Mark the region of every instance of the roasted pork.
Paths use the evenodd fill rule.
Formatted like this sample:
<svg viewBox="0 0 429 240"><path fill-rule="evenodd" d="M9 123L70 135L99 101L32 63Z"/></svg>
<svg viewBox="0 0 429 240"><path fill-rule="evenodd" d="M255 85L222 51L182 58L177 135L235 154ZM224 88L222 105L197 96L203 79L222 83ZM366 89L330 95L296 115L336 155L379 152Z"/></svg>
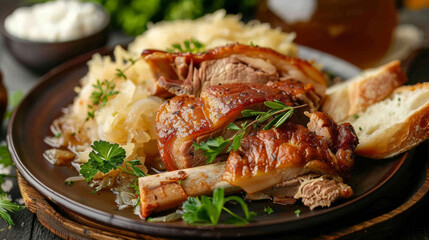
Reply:
<svg viewBox="0 0 429 240"><path fill-rule="evenodd" d="M343 181L348 179L354 163L353 152L358 142L353 128L348 124L337 125L324 113L317 112L305 114L310 117L310 121L307 125L308 129L303 126L291 122L283 125L277 129L261 130L251 133L242 140L241 147L236 151L231 151L226 162L211 164L144 177L139 179L142 217L146 217L155 212L166 210L178 206L190 196L210 195L213 190L219 187L224 188L227 193L233 193L244 189L248 194L248 199L256 200L268 198L279 204L292 204L298 199L311 208L329 206L338 199L350 197L353 193L352 189Z"/></svg>
<svg viewBox="0 0 429 240"><path fill-rule="evenodd" d="M261 130L242 139L240 148L236 151L229 154L224 174L222 179L228 182L232 185L241 187L248 193L255 193L271 187L277 184L311 172L345 179L349 178L351 170L354 164L353 157L353 152L358 143L356 135L350 124L346 123L339 125L335 124L325 113L317 112L312 114L308 114L310 117L309 128L308 129L301 125L291 122L286 123L277 129L273 128L267 131ZM332 132L328 137L319 133Z"/></svg>
<svg viewBox="0 0 429 240"><path fill-rule="evenodd" d="M195 151L192 143L203 141L207 139L222 136L226 137L231 136L230 132L226 130L227 125L242 118L241 111L248 109L265 109L263 102L277 100L282 102L289 106L298 106L305 105L305 107L298 109L297 113L307 110L313 112L319 107L319 98L314 92L314 87L310 84L305 85L296 81L288 80L284 81L271 82L267 84L226 84L210 87L204 90L201 94L201 98L187 95L174 97L161 106L157 116L156 126L158 137L158 146L161 158L169 171L199 166L205 163L206 157L201 150ZM294 114L291 120L305 124L307 120L302 114ZM225 154L222 159L227 159Z"/></svg>
<svg viewBox="0 0 429 240"><path fill-rule="evenodd" d="M321 72L306 61L297 58L285 56L271 49L267 48L237 44L228 45L209 50L203 53L194 54L190 53L173 53L156 50L145 50L142 54L142 56L150 66L156 82L152 89L152 93L161 97L170 97L176 95L189 95L198 96L208 87L221 84L244 83L264 84L270 81L295 80L305 83L310 83L314 85L316 93L321 97L325 96L326 80Z"/></svg>

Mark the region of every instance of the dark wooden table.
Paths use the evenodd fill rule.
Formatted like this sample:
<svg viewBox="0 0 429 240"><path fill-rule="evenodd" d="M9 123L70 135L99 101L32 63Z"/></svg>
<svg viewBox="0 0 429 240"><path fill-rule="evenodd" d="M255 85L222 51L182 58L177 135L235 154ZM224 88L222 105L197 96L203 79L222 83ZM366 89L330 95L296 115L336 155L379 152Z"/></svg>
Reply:
<svg viewBox="0 0 429 240"><path fill-rule="evenodd" d="M374 239L399 239L403 240L414 239L429 239L429 197L426 198L421 205L407 216L401 219L396 230L385 232L380 229L380 234L374 234ZM26 239L60 239L40 224L35 215L26 209L11 215L16 225L10 229L5 222L0 220L0 240L5 239L11 240ZM0 45L0 68L3 71L5 84L9 92L19 89L26 93L34 84L40 76L22 67L6 50L1 40ZM413 64L409 66L408 75L411 83L429 81L429 48L427 48L419 53L414 60ZM421 11L403 11L399 14L401 23L412 23L425 31L425 44L429 47L429 8ZM130 41L131 38L119 32L112 32L108 44L111 46L118 44L123 44ZM0 0L0 19L20 2L11 0ZM20 199L21 195L15 179L13 186L9 194L16 200ZM423 148L428 148L429 145L427 141ZM2 136L4 137L5 131L3 126Z"/></svg>

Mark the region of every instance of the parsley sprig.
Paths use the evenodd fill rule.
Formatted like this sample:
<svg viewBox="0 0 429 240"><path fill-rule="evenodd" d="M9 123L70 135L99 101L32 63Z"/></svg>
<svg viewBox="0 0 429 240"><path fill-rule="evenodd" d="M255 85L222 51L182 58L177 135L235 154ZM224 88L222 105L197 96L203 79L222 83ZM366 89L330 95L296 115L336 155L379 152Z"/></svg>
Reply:
<svg viewBox="0 0 429 240"><path fill-rule="evenodd" d="M221 153L225 151L226 147L229 146L226 151L228 152L232 150L237 151L240 147L242 138L246 135L247 129L253 126L258 127L267 120L272 119L264 126L263 130L268 130L273 127L277 128L286 122L292 115L295 107L288 106L277 100L269 101L264 102L264 105L271 109L265 112L248 109L241 112L244 117L255 117L255 120L248 124L247 121L239 126L233 123L228 125L228 129L238 131L231 137L225 140L222 136L197 143L193 143L195 150L203 150L205 156L207 156L206 164L212 163L215 158Z"/></svg>
<svg viewBox="0 0 429 240"><path fill-rule="evenodd" d="M205 45L202 43L192 38L189 40L185 40L183 43L183 47L181 44L177 43L176 44L172 44L172 48L167 48L166 51L169 52L180 52L184 53L186 52L195 53L204 52L205 50Z"/></svg>
<svg viewBox="0 0 429 240"><path fill-rule="evenodd" d="M123 163L126 156L125 150L116 143L110 143L106 141L96 141L91 145L92 149L89 155L89 160L81 165L80 172L87 182L91 181L98 172L107 173L112 170L117 168Z"/></svg>
<svg viewBox="0 0 429 240"><path fill-rule="evenodd" d="M247 204L245 203L243 199L237 196L232 196L224 197L224 188L219 188L214 191L213 197L204 196L198 197L188 197L187 201L184 202L182 206L183 212L182 219L189 224L204 224L217 225L219 221L220 216L223 211L227 212L230 216L224 223L237 224L245 224L252 220L252 219L257 213L249 211ZM232 201L238 203L241 207L245 217L241 217L224 206L228 201Z"/></svg>
<svg viewBox="0 0 429 240"><path fill-rule="evenodd" d="M85 178L86 182L90 182L98 172L107 173L112 170L119 169L123 172L132 176L136 177L131 187L135 190L135 194L137 198L136 207L140 202L140 197L138 183L138 178L147 176L143 171L135 166L142 165L140 161L136 159L123 163L126 157L126 153L124 149L115 143L110 143L106 141L100 141L96 141L91 145L92 149L91 153L89 154L89 158L88 162L82 164L80 171L81 175ZM122 167L122 163L124 166Z"/></svg>

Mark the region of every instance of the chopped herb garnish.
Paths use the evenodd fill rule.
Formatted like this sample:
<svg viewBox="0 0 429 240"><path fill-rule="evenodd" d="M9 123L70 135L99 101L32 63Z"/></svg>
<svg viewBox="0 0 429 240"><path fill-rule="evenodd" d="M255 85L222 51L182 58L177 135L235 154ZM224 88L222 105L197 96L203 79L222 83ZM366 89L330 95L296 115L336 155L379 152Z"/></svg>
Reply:
<svg viewBox="0 0 429 240"><path fill-rule="evenodd" d="M250 127L255 125L260 126L264 122L272 118L272 120L265 125L264 130L268 130L273 127L277 128L286 122L292 115L294 111L294 107L288 106L277 100L272 101L268 101L264 102L265 106L271 109L266 112L251 110L244 110L241 112L244 117L256 117L256 119L250 123L244 122L240 127L233 123L228 125L228 129L237 131L231 138L225 139L221 136L214 139L209 139L205 141L198 143L193 143L195 150L204 150L204 155L209 157L206 161L207 164L211 163L214 159L228 147L227 152L232 151L230 150L236 151L240 148L242 139L246 134L246 130Z"/></svg>
<svg viewBox="0 0 429 240"><path fill-rule="evenodd" d="M127 78L123 71L121 69L117 68L116 71L116 76L120 78L124 78L126 81Z"/></svg>
<svg viewBox="0 0 429 240"><path fill-rule="evenodd" d="M149 217L145 220L148 222L150 222L152 219L152 217Z"/></svg>
<svg viewBox="0 0 429 240"><path fill-rule="evenodd" d="M131 58L128 59L128 61L132 64L130 65L134 65L136 62L137 61Z"/></svg>
<svg viewBox="0 0 429 240"><path fill-rule="evenodd" d="M76 132L72 132L71 135L71 136L75 136L76 134Z"/></svg>
<svg viewBox="0 0 429 240"><path fill-rule="evenodd" d="M359 115L358 114L354 114L353 117L354 119L358 119L359 117Z"/></svg>
<svg viewBox="0 0 429 240"><path fill-rule="evenodd" d="M238 224L245 224L249 222L257 214L249 211L247 205L241 197L235 196L224 197L224 188L220 188L215 190L212 197L205 196L197 197L188 197L187 201L184 202L182 206L183 212L182 219L189 224L204 224L217 225L222 211L227 212L231 217L225 221L225 223ZM229 201L233 201L239 204L242 208L244 215L244 217L239 216L228 209L223 205Z"/></svg>
<svg viewBox="0 0 429 240"><path fill-rule="evenodd" d="M180 179L178 182L179 186L180 185L182 184L182 180Z"/></svg>
<svg viewBox="0 0 429 240"><path fill-rule="evenodd" d="M359 127L359 130L362 131L362 127Z"/></svg>
<svg viewBox="0 0 429 240"><path fill-rule="evenodd" d="M56 138L60 138L62 134L60 133L62 132L57 132L55 135Z"/></svg>
<svg viewBox="0 0 429 240"><path fill-rule="evenodd" d="M257 46L252 42L254 41L250 41L250 46Z"/></svg>
<svg viewBox="0 0 429 240"><path fill-rule="evenodd" d="M135 166L140 165L142 165L140 161L136 159L137 160L128 161L124 163L125 167L118 166L118 169L120 169L124 172L130 175L132 175L138 177L145 177L146 175L142 170Z"/></svg>
<svg viewBox="0 0 429 240"><path fill-rule="evenodd" d="M75 183L72 181L66 181L65 184L69 185L67 186L71 186Z"/></svg>
<svg viewBox="0 0 429 240"><path fill-rule="evenodd" d="M195 53L204 52L205 50L205 45L198 41L192 38L189 40L185 40L183 43L183 47L181 44L177 43L176 44L172 44L172 48L167 48L166 51L169 52L178 52L187 53L185 52Z"/></svg>
<svg viewBox="0 0 429 240"><path fill-rule="evenodd" d="M298 218L300 216L301 210L298 209L294 211L295 214Z"/></svg>
<svg viewBox="0 0 429 240"><path fill-rule="evenodd" d="M269 215L273 213L274 211L271 207L267 206L269 207L264 207L264 212L268 214Z"/></svg>
<svg viewBox="0 0 429 240"><path fill-rule="evenodd" d="M115 77L110 80L105 79L102 83L97 78L97 83L92 85L94 87L94 91L91 94L90 98L91 102L88 106L89 111L87 112L88 116L87 115L86 121L94 118L95 114L95 110L103 107L107 102L110 97L115 95L120 92L114 90L116 86L113 80L116 78L122 78L126 80L127 76L125 75L125 71L132 67L135 63L141 59L141 58L134 59L130 58L128 60L130 64L121 70L117 67Z"/></svg>
<svg viewBox="0 0 429 240"><path fill-rule="evenodd" d="M125 150L116 143L110 143L106 141L96 141L91 145L92 151L89 155L89 161L81 165L80 172L87 182L91 181L98 172L107 173L112 170L115 169L123 163L126 156Z"/></svg>
<svg viewBox="0 0 429 240"><path fill-rule="evenodd" d="M86 120L89 120L90 118L94 118L95 111L98 106L98 110L99 109L105 106L109 98L110 97L115 95L119 93L119 92L114 90L116 86L112 81L105 80L102 82L99 81L101 80L97 80L97 83L92 85L93 86L95 90L91 93L90 99L92 104L88 104L88 116Z"/></svg>
<svg viewBox="0 0 429 240"><path fill-rule="evenodd" d="M401 99L402 98L398 97L398 101L401 101Z"/></svg>

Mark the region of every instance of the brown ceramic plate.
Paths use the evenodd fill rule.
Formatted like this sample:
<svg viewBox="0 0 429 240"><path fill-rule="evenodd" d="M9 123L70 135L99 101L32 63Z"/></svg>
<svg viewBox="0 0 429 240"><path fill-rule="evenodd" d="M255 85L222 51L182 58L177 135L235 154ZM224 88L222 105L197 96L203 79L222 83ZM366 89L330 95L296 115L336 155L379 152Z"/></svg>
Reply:
<svg viewBox="0 0 429 240"><path fill-rule="evenodd" d="M410 159L403 155L397 158L386 160L357 159L351 183L356 195L350 199L339 202L329 208L323 208L309 211L307 207L298 204L287 206L274 205L266 201L262 201L249 203L250 209L258 213L255 221L243 226L228 225L208 226L192 226L180 221L168 223L148 223L140 219L129 210L118 211L114 199L114 195L107 190L96 194L89 194L93 190L82 182L78 182L71 186L67 186L63 181L68 177L77 175L76 171L70 167L58 166L53 166L42 157L43 152L49 147L42 141L49 132L49 127L52 121L60 115L61 109L71 103L75 95L73 88L79 84L79 80L88 71L86 61L91 58L91 54L87 54L71 61L53 70L43 77L24 99L12 117L8 130L7 140L15 165L26 180L45 196L57 204L90 219L115 227L146 234L174 237L230 237L264 235L284 231L293 231L328 222L332 222L336 219L357 211L374 201L389 188ZM358 69L345 62L320 52L305 48L301 48L301 56L318 59L329 71L342 77L347 78L359 73ZM263 210L266 206L271 206L275 212L268 216ZM112 54L111 49L103 49L100 54ZM293 212L298 209L302 210L299 217Z"/></svg>

